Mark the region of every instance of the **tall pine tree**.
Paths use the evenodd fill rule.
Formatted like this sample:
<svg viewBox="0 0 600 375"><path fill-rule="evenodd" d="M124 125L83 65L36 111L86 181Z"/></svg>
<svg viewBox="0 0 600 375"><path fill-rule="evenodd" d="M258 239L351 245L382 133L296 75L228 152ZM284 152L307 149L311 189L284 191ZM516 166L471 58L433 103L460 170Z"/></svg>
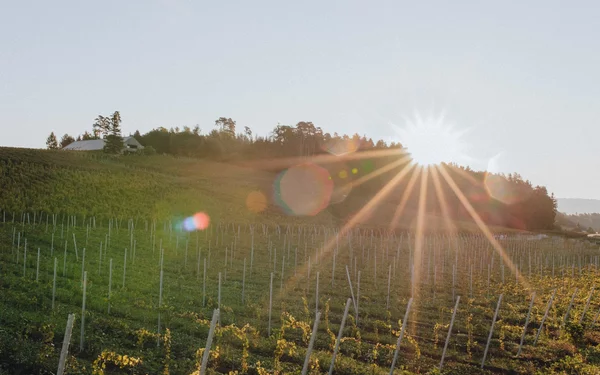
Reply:
<svg viewBox="0 0 600 375"><path fill-rule="evenodd" d="M122 152L123 146L123 139L121 135L120 122L121 124L121 117L119 112L115 111L110 119L110 131L105 140L104 152L112 154L117 154Z"/></svg>
<svg viewBox="0 0 600 375"><path fill-rule="evenodd" d="M46 145L48 149L58 149L58 142L54 132L51 132L47 139L46 144Z"/></svg>

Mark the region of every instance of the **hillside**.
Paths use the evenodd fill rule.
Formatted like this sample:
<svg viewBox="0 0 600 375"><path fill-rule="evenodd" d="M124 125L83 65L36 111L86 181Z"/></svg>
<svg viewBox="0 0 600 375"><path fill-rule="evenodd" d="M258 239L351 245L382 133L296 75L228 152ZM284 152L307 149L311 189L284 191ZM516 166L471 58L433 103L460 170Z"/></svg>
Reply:
<svg viewBox="0 0 600 375"><path fill-rule="evenodd" d="M151 217L160 218L183 217L202 211L208 213L213 220L234 220L242 222L253 220L259 214L247 208L247 199L249 194L256 191L268 191L274 178L273 173L189 158L165 156L138 156L112 157L99 153L71 152L6 148L0 148L0 183L3 187L3 193L0 197L0 209L8 212L35 211L116 217ZM271 205L266 205L262 220L277 222L286 216ZM324 213L312 221L316 222L327 222L330 217ZM287 221L294 221L293 217L286 217Z"/></svg>
<svg viewBox="0 0 600 375"><path fill-rule="evenodd" d="M574 214L581 213L579 214L590 213L600 213L600 200L594 199L565 198L558 198L557 201L558 207L558 211L568 214Z"/></svg>
<svg viewBox="0 0 600 375"><path fill-rule="evenodd" d="M11 213L24 211L127 218L138 217L151 217L159 219L183 218L204 211L215 221L285 223L339 225L358 212L382 187L374 180L357 187L347 196L335 191L329 205L315 215L295 216L271 198L279 191L276 186L281 172L258 167L243 166L201 159L163 155L134 155L113 157L100 153L4 148L0 148L0 184L4 189L0 199L0 210L10 217ZM366 213L358 223L364 225L388 228L401 201L403 188L399 187L385 198L384 202ZM429 186L428 213L426 217L426 230L437 231L447 227L435 198L435 186ZM413 192L397 222L396 228L415 229L418 194ZM465 212L453 218L452 225L458 230L479 231ZM489 223L492 230L505 232L511 229ZM388 172L382 175L384 183L391 178Z"/></svg>
<svg viewBox="0 0 600 375"><path fill-rule="evenodd" d="M198 375L212 314L218 308L220 321L207 360L208 374L266 374L299 373L303 363L310 363L311 374L324 374L332 362L336 374L390 374L413 374L434 373L445 354L444 374L518 374L571 372L575 367L590 372L597 363L600 335L593 316L600 308L597 299L585 301L599 281L594 244L563 238L499 236L500 254L471 222L451 218L449 224L457 229L476 233L416 233L415 201L429 207L423 218L427 231L447 230L435 196L435 181L419 188L433 193L422 196L411 194L398 226L411 232L388 232L403 195L401 188L394 190L357 222L375 229L343 231L349 212L355 212L381 190L381 184L364 185L346 194L333 193L335 199L312 216L294 216L312 201L291 201L284 191L293 187L293 198L304 197L312 167L300 166L290 183L280 171L173 156L136 156L109 157L104 154L0 148L0 214L0 291L0 327L0 374L53 374L57 366L68 314L75 314L75 325L66 365L68 374L100 375L133 374ZM205 211L214 222L206 230L197 231L178 225L183 217ZM478 212L489 210L489 202L473 182L464 193ZM340 338L336 360L332 361L337 332ZM452 311L456 311L456 319L446 335ZM554 300L550 314L544 314L548 300ZM312 356L308 348L311 334L315 338ZM266 200L250 199L262 193Z"/></svg>

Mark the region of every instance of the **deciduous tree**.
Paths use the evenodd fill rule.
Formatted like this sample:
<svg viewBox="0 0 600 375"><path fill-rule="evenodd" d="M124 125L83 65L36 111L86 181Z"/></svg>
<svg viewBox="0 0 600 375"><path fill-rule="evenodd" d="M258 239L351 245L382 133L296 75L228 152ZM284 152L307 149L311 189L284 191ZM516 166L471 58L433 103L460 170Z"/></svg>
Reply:
<svg viewBox="0 0 600 375"><path fill-rule="evenodd" d="M60 142L60 147L61 149L67 146L75 141L75 139L71 136L67 134L64 134Z"/></svg>

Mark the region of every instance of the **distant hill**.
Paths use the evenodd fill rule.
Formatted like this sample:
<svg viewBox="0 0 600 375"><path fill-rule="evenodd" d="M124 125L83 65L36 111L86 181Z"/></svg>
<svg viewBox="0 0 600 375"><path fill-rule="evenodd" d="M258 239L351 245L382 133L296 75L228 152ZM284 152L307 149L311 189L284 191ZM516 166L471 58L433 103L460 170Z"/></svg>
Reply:
<svg viewBox="0 0 600 375"><path fill-rule="evenodd" d="M557 201L558 207L558 211L568 214L585 213L600 213L600 200L592 199L566 198L558 198Z"/></svg>
<svg viewBox="0 0 600 375"><path fill-rule="evenodd" d="M232 221L237 223L294 224L335 226L345 222L353 214L359 211L374 194L368 190L354 189L348 197L329 205L315 215L292 216L288 208L271 199L277 191L274 182L278 175L270 171L201 159L163 155L133 155L114 157L101 153L74 151L37 150L0 147L0 185L2 189L0 196L0 221L19 219L21 213L66 213L71 215L128 218L172 218L176 221L197 212L206 212L214 222ZM391 223L401 199L401 194L390 194L385 203L369 211L357 222L361 225L387 228ZM479 232L479 228L469 218L467 213L453 202L455 215L450 224L460 231ZM398 228L415 230L417 216L415 204L419 200L413 197L397 220ZM427 230L438 231L447 230L448 223L444 220L439 208L426 214ZM487 222L492 231L505 233L513 230L499 223ZM467 192L470 197L474 196L472 187ZM435 196L432 192L430 199L434 202ZM368 183L362 187L372 188ZM428 191L435 191L432 185Z"/></svg>

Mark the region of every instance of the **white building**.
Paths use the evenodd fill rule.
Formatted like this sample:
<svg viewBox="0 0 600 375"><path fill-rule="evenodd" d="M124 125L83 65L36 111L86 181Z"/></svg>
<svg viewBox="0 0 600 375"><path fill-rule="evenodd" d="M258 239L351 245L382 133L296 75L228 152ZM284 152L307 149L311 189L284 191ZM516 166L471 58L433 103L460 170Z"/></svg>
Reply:
<svg viewBox="0 0 600 375"><path fill-rule="evenodd" d="M76 141L64 147L63 150L84 151L92 151L103 150L105 143L105 139L96 139L92 140L88 140ZM124 137L123 140L124 145L123 152L134 152L144 147L133 137Z"/></svg>

